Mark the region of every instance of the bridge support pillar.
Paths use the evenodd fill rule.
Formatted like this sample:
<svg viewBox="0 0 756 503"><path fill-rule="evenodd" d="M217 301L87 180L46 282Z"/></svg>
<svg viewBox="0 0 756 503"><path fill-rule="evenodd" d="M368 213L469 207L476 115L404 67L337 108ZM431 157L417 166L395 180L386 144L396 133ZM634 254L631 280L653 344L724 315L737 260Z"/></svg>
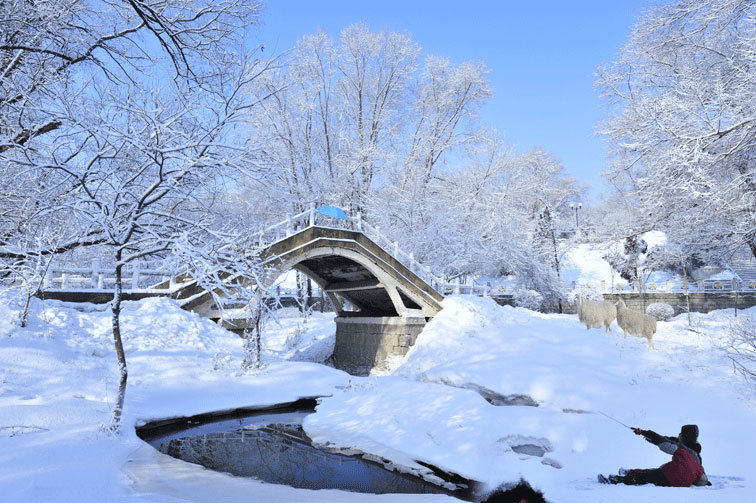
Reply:
<svg viewBox="0 0 756 503"><path fill-rule="evenodd" d="M388 357L395 356L403 356L415 342L418 335L425 326L425 317L344 317L338 316L336 320L336 339L333 357L335 366L354 375L366 375L374 368L380 368L386 366Z"/></svg>

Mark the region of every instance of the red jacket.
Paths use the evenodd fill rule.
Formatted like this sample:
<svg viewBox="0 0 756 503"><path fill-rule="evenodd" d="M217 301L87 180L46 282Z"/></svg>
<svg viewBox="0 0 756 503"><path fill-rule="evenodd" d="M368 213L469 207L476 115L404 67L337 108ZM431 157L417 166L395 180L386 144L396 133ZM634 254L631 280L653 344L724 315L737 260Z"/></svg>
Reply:
<svg viewBox="0 0 756 503"><path fill-rule="evenodd" d="M689 487L695 482L705 473L697 455L691 449L679 443L673 454L673 460L661 466L661 469L671 486L678 487Z"/></svg>
<svg viewBox="0 0 756 503"><path fill-rule="evenodd" d="M641 434L650 442L656 445L664 452L673 456L673 460L661 466L660 468L670 486L677 487L689 487L698 481L697 485L706 485L708 482L703 469L700 455L694 450L683 444L673 437L664 437L650 430L639 430L639 434Z"/></svg>

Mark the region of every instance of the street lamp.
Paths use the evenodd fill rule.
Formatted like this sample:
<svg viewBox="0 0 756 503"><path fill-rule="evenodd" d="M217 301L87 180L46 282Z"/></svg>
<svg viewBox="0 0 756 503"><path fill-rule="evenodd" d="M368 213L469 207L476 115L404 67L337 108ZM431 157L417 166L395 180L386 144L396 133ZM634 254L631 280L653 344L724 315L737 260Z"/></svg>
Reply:
<svg viewBox="0 0 756 503"><path fill-rule="evenodd" d="M570 203L570 208L574 209L575 213L576 225L576 230L579 231L579 217L578 215L579 211L582 207L582 203Z"/></svg>

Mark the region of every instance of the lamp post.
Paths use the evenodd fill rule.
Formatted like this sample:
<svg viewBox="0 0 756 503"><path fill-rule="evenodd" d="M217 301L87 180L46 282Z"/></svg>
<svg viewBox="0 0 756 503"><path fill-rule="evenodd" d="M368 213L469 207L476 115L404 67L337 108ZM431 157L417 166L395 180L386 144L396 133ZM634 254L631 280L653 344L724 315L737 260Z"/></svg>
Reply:
<svg viewBox="0 0 756 503"><path fill-rule="evenodd" d="M579 231L579 211L582 207L582 203L570 203L570 208L574 209L576 222L576 231L580 232Z"/></svg>

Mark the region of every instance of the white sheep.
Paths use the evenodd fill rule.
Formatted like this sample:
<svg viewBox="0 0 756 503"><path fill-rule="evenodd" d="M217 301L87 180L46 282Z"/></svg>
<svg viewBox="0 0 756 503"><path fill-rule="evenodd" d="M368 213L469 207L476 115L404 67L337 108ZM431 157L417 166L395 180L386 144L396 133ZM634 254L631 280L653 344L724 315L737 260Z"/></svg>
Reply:
<svg viewBox="0 0 756 503"><path fill-rule="evenodd" d="M619 299L617 303L617 313L616 318L618 324L623 331L626 339L628 333L633 336L646 338L648 340L650 349L654 349L653 342L653 336L656 331L657 323L655 319L645 314L628 309L622 299Z"/></svg>
<svg viewBox="0 0 756 503"><path fill-rule="evenodd" d="M596 301L582 298L581 296L577 296L577 308L579 320L586 325L586 329L606 327L606 332L609 333L611 323L617 318L617 311L615 305L608 301Z"/></svg>

